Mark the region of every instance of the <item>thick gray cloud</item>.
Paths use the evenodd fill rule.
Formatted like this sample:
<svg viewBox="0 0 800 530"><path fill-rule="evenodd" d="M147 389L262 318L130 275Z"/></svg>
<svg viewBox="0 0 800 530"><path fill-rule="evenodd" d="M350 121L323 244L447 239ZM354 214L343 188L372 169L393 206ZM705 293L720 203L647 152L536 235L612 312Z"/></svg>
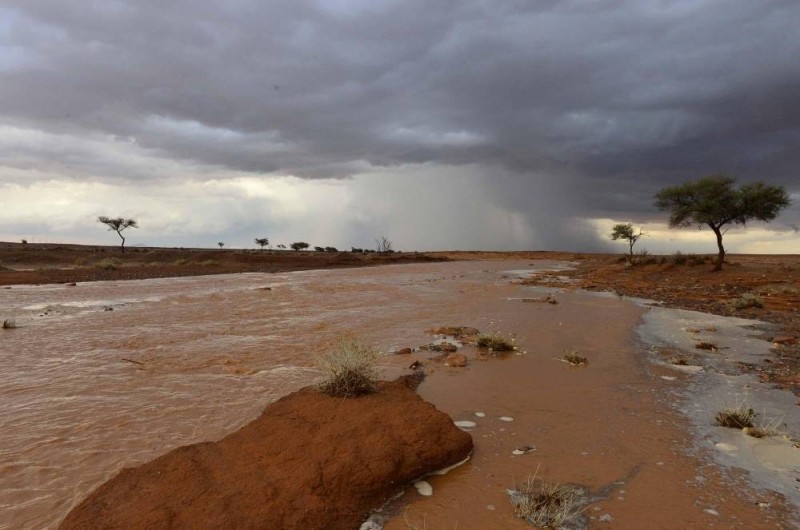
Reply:
<svg viewBox="0 0 800 530"><path fill-rule="evenodd" d="M0 167L3 180L27 181L38 178L149 180L173 177L220 178L220 174L293 175L303 178L342 178L387 168L421 165L482 168L485 194L512 212L522 212L536 222L583 217L625 217L644 220L652 216L651 196L660 186L715 172L728 172L744 180L765 179L800 193L800 68L796 67L800 51L800 5L794 0L599 0L421 1L331 0L280 2L242 0L222 2L111 0L65 3L48 0L7 1L0 9ZM568 237L586 247L573 226L551 240Z"/></svg>

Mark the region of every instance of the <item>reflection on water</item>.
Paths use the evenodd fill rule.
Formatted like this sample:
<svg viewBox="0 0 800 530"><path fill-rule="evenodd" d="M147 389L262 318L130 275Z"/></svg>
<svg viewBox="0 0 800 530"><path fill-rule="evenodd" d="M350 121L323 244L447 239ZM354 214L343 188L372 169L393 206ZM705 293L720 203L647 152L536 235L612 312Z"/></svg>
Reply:
<svg viewBox="0 0 800 530"><path fill-rule="evenodd" d="M0 528L54 528L74 504L124 467L145 462L177 446L219 438L256 417L267 403L314 380L312 358L324 344L344 332L357 333L387 349L424 340L423 329L441 321L441 314L454 304L467 305L470 294L486 288L487 280L501 277L494 269L503 264L453 263L275 274L247 274L80 284L76 286L19 286L0 290L0 318L14 318L19 328L0 332Z"/></svg>

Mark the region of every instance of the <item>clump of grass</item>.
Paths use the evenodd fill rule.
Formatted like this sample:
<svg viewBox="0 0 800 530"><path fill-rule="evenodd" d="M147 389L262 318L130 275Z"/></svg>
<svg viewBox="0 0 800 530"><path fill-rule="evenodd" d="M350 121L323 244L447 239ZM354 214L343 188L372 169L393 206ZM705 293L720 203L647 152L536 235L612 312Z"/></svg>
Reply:
<svg viewBox="0 0 800 530"><path fill-rule="evenodd" d="M537 527L559 529L571 522L582 513L586 495L583 489L570 485L546 482L535 475L530 477L517 489L507 491L511 502L514 507L516 516L524 519Z"/></svg>
<svg viewBox="0 0 800 530"><path fill-rule="evenodd" d="M477 338L477 346L480 348L501 352L508 352L516 349L512 341L506 339L499 334L479 334Z"/></svg>
<svg viewBox="0 0 800 530"><path fill-rule="evenodd" d="M563 360L573 366L588 366L588 359L585 357L579 355L577 351L573 350L564 353Z"/></svg>
<svg viewBox="0 0 800 530"><path fill-rule="evenodd" d="M220 263L216 260L210 259L203 261L199 263L199 265L204 266L215 266L219 264Z"/></svg>
<svg viewBox="0 0 800 530"><path fill-rule="evenodd" d="M187 259L185 258L179 258L173 262L173 265L178 266L182 266L187 265L191 262Z"/></svg>
<svg viewBox="0 0 800 530"><path fill-rule="evenodd" d="M734 308L738 310L752 308L763 308L764 306L763 299L760 297L751 293L744 293L740 298L736 299L732 303Z"/></svg>
<svg viewBox="0 0 800 530"><path fill-rule="evenodd" d="M705 341L701 341L695 344L695 348L705 350L712 351L716 351L718 348L716 344L716 343Z"/></svg>
<svg viewBox="0 0 800 530"><path fill-rule="evenodd" d="M671 364L675 365L684 366L689 365L689 359L682 355L672 357L667 361Z"/></svg>
<svg viewBox="0 0 800 530"><path fill-rule="evenodd" d="M94 267L105 270L117 270L122 264L118 259L114 258L105 258L94 263Z"/></svg>
<svg viewBox="0 0 800 530"><path fill-rule="evenodd" d="M755 427L754 420L757 415L754 410L743 403L740 403L732 407L725 408L717 412L715 419L716 424L723 427L740 429L751 428Z"/></svg>
<svg viewBox="0 0 800 530"><path fill-rule="evenodd" d="M316 365L323 373L323 378L317 387L323 392L334 397L349 397L375 392L378 385L378 372L376 366L378 352L371 347L354 340L343 339L330 350L316 358Z"/></svg>
<svg viewBox="0 0 800 530"><path fill-rule="evenodd" d="M759 422L751 427L747 427L743 428L744 435L745 434L755 438L762 438L775 436L779 433L778 429L782 423L782 419L774 418L765 422Z"/></svg>
<svg viewBox="0 0 800 530"><path fill-rule="evenodd" d="M17 328L16 321L12 319L3 319L2 329L13 329Z"/></svg>

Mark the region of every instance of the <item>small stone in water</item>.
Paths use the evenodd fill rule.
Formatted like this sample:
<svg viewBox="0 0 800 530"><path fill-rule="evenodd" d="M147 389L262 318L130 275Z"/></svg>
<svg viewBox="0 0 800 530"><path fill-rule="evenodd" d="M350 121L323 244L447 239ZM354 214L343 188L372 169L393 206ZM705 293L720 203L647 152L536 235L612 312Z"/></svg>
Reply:
<svg viewBox="0 0 800 530"><path fill-rule="evenodd" d="M515 420L512 417L504 416L503 416L499 418L501 421L510 422Z"/></svg>
<svg viewBox="0 0 800 530"><path fill-rule="evenodd" d="M485 413L481 412L475 412L475 416L478 417L485 417Z"/></svg>
<svg viewBox="0 0 800 530"><path fill-rule="evenodd" d="M461 420L463 421L455 421L454 424L458 427L463 429L472 428L476 427L477 424L474 422L466 420Z"/></svg>
<svg viewBox="0 0 800 530"><path fill-rule="evenodd" d="M414 485L420 495L427 496L431 496L433 492L432 486L426 481L418 481L414 483Z"/></svg>

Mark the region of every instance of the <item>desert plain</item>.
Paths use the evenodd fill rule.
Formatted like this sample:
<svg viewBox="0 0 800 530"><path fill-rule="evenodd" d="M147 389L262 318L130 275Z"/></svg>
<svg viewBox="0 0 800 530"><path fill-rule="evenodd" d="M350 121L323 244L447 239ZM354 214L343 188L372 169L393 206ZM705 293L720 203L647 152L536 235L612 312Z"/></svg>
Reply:
<svg viewBox="0 0 800 530"><path fill-rule="evenodd" d="M797 528L800 508L800 370L800 256L730 255L722 272L711 272L710 262L699 256L650 256L632 265L619 256L562 252L352 253L131 248L122 255L115 247L0 244L0 318L11 324L1 331L0 528L203 527L278 528L358 528L367 519L388 529L457 529L531 528L515 511L508 494L532 477L580 488L584 496L571 528ZM329 409L314 401L315 357L345 336L368 342L381 351L378 363L383 379L415 378L416 395L447 416L447 421L387 382L386 394L345 399L377 399L369 414L352 403ZM744 403L771 432L762 439L714 423L718 411ZM438 465L459 461L448 473L414 476L414 466L385 465L406 452ZM510 341L511 352L488 351L448 328L466 328ZM202 507L217 497L216 516L228 506L234 519L202 517ZM377 494L363 485L378 477L391 483L394 471L401 480ZM274 473L273 490L266 488L263 474L248 473L256 460ZM408 426L428 425L431 430L404 439ZM268 434L281 451L270 452L258 445ZM577 367L563 361L570 352L587 360ZM274 425L297 429L288 440ZM218 495L221 485L234 488L228 497ZM287 398L301 407L285 412ZM349 511L357 501L376 504ZM154 519L135 519L147 509ZM266 525L267 512L278 518Z"/></svg>

